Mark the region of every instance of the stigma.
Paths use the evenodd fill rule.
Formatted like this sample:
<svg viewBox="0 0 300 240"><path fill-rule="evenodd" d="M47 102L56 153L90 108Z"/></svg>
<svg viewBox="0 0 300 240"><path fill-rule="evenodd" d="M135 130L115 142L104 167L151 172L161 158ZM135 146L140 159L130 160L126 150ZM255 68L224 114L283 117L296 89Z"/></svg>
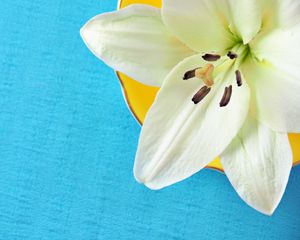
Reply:
<svg viewBox="0 0 300 240"><path fill-rule="evenodd" d="M189 71L184 74L183 80L187 80L195 77L202 80L204 84L208 87L210 87L214 84L213 77L214 65L212 64L206 64L206 65L200 68L197 68Z"/></svg>
<svg viewBox="0 0 300 240"><path fill-rule="evenodd" d="M196 69L195 72L195 77L202 80L206 86L210 87L214 84L213 77L214 65L212 64L206 64L204 67Z"/></svg>

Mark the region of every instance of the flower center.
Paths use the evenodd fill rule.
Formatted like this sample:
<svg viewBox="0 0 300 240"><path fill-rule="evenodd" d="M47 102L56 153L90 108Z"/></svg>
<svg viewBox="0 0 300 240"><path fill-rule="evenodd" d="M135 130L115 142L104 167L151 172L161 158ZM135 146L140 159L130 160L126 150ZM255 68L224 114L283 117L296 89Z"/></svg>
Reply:
<svg viewBox="0 0 300 240"><path fill-rule="evenodd" d="M214 69L214 65L212 64L206 64L204 67L196 69L195 72L195 77L203 80L204 84L209 87L211 87L214 83L212 74L213 74Z"/></svg>
<svg viewBox="0 0 300 240"><path fill-rule="evenodd" d="M209 93L214 84L214 78L217 74L215 69L219 67L218 72L225 68L221 65L226 65L227 71L233 69L235 72L235 80L238 87L241 87L243 84L241 72L238 69L249 53L249 49L248 45L238 44L231 50L227 52L226 56L222 56L217 54L212 54L208 53L203 55L202 57L205 61L209 62L213 62L218 61L223 59L223 62L216 67L212 63L208 63L201 67L187 71L183 76L183 80L188 80L193 78L197 78L203 80L204 86L200 88L193 97L192 101L196 104L200 103ZM225 87L224 92L219 104L220 107L224 107L228 105L230 101L232 94L233 89L231 85ZM229 62L229 67L227 66Z"/></svg>

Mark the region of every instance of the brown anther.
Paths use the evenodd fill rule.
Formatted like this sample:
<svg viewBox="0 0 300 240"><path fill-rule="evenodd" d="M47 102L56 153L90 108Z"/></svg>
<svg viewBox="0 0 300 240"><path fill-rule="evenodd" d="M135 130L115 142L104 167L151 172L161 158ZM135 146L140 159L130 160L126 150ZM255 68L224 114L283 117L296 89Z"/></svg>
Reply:
<svg viewBox="0 0 300 240"><path fill-rule="evenodd" d="M195 103L193 104L197 104L205 98L210 91L212 89L207 87L208 86L204 86L193 96L192 101Z"/></svg>
<svg viewBox="0 0 300 240"><path fill-rule="evenodd" d="M210 62L219 60L221 57L220 55L214 54L206 54L201 57L206 61L209 61Z"/></svg>
<svg viewBox="0 0 300 240"><path fill-rule="evenodd" d="M214 65L210 64L206 64L203 68L199 68L195 70L195 77L196 77L203 80L204 84L209 87L213 85L214 83L212 74L213 74L214 69Z"/></svg>
<svg viewBox="0 0 300 240"><path fill-rule="evenodd" d="M224 93L219 105L221 106L219 107L223 107L227 106L230 101L232 93L232 85L228 86L230 87L225 87Z"/></svg>
<svg viewBox="0 0 300 240"><path fill-rule="evenodd" d="M219 104L221 108L222 106L223 108L224 104L228 90L228 89L226 86L221 100Z"/></svg>
<svg viewBox="0 0 300 240"><path fill-rule="evenodd" d="M195 73L197 69L197 68L186 72L183 77L183 80L188 80L195 77Z"/></svg>
<svg viewBox="0 0 300 240"><path fill-rule="evenodd" d="M237 70L235 71L236 79L236 80L238 87L241 87L242 85L242 79L241 74L239 70Z"/></svg>
<svg viewBox="0 0 300 240"><path fill-rule="evenodd" d="M234 59L238 57L239 56L235 53L231 51L229 51L227 55L230 59Z"/></svg>

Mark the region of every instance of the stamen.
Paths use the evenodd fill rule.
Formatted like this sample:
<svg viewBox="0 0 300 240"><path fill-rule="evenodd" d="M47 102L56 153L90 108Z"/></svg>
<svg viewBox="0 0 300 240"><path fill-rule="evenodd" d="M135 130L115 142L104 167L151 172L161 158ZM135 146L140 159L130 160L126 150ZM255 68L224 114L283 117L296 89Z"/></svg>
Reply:
<svg viewBox="0 0 300 240"><path fill-rule="evenodd" d="M210 64L206 64L203 68L200 68L196 69L195 73L195 77L202 79L206 86L210 87L211 86L214 84L213 77L212 75L214 70L214 65Z"/></svg>
<svg viewBox="0 0 300 240"><path fill-rule="evenodd" d="M201 101L207 96L211 89L211 88L206 87L208 86L203 86L194 96L192 99L192 102L193 100L194 104L198 104Z"/></svg>
<svg viewBox="0 0 300 240"><path fill-rule="evenodd" d="M216 61L219 59L220 59L221 56L220 55L212 54L206 54L201 57L206 61L211 61L209 62Z"/></svg>
<svg viewBox="0 0 300 240"><path fill-rule="evenodd" d="M236 76L236 80L238 87L242 86L242 79L241 74L239 70L236 70L235 72Z"/></svg>
<svg viewBox="0 0 300 240"><path fill-rule="evenodd" d="M224 104L228 90L228 89L226 86L221 100L219 104L221 108L222 106L223 108Z"/></svg>
<svg viewBox="0 0 300 240"><path fill-rule="evenodd" d="M235 53L231 51L229 51L227 55L230 59L234 59L238 57L239 56Z"/></svg>
<svg viewBox="0 0 300 240"><path fill-rule="evenodd" d="M219 105L221 106L219 107L223 107L227 106L230 101L232 93L232 85L228 86L230 87L225 87L224 93Z"/></svg>
<svg viewBox="0 0 300 240"><path fill-rule="evenodd" d="M183 80L187 80L195 77L195 73L197 69L198 68L191 70L185 73L183 79Z"/></svg>

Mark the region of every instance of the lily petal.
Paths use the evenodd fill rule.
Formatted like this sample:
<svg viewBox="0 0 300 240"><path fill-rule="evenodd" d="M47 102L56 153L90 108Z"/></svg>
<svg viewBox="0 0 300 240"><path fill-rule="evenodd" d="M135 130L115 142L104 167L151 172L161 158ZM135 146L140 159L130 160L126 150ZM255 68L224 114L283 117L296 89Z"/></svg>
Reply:
<svg viewBox="0 0 300 240"><path fill-rule="evenodd" d="M243 41L244 45L245 44L249 43L262 27L263 13L263 6L264 1L260 0L228 0L229 9L230 13L229 17L231 18L231 26L232 31L237 32L237 33Z"/></svg>
<svg viewBox="0 0 300 240"><path fill-rule="evenodd" d="M281 26L281 27L286 28L293 26L299 23L300 23L300 4L299 0L286 0L282 1L279 1L279 8L278 12L279 16L279 22Z"/></svg>
<svg viewBox="0 0 300 240"><path fill-rule="evenodd" d="M242 39L244 43L248 43L257 33L260 29L262 24L264 1L262 0L230 0L226 1L212 0L191 0L187 1L183 0L164 0L162 10L163 21L173 34L174 34L191 48L197 52L210 51L220 52L224 51L238 41Z"/></svg>
<svg viewBox="0 0 300 240"><path fill-rule="evenodd" d="M271 215L278 205L282 197L286 187L292 165L292 153L287 134L281 133L277 133L273 131L253 118L249 117L237 136L220 157L225 172L231 183L239 195L248 205L265 214Z"/></svg>
<svg viewBox="0 0 300 240"><path fill-rule="evenodd" d="M133 78L147 85L160 86L163 80L173 67L179 62L185 58L194 54L194 53L168 32L161 19L160 10L156 8L145 5L132 5L121 10L114 12L102 14L95 17L88 21L81 30L81 36L90 50L99 58L116 70L120 71Z"/></svg>
<svg viewBox="0 0 300 240"><path fill-rule="evenodd" d="M183 0L163 0L162 11L162 15L164 23L170 30L176 36L188 46L197 52L210 51L214 51L218 52L222 51L234 44L234 39L228 28L229 24L221 10L228 7L224 1L210 0L191 0L187 1Z"/></svg>
<svg viewBox="0 0 300 240"><path fill-rule="evenodd" d="M246 82L240 87L237 86L234 71L226 72L226 69L215 77L215 85L212 86L211 90L201 102L195 105L191 100L197 91L204 86L201 79L194 78L184 82L183 77L187 71L203 66L207 63L202 60L201 55L196 55L186 59L177 65L167 77L146 117L141 133L134 169L134 173L137 180L152 189L159 189L182 180L197 172L204 167L224 150L235 136L241 127L248 112L249 98L249 90ZM225 107L220 107L220 101L222 98L225 86L232 85L232 96L229 104Z"/></svg>
<svg viewBox="0 0 300 240"><path fill-rule="evenodd" d="M257 58L261 61L265 60L269 62L282 71L286 72L288 75L292 74L296 78L300 78L300 44L299 46L300 38L300 25L297 25L283 30L281 29L275 30L270 33L266 35L263 35L256 39L251 46L252 51Z"/></svg>
<svg viewBox="0 0 300 240"><path fill-rule="evenodd" d="M243 65L242 70L251 89L252 94L251 99L251 111L255 114L258 119L264 123L274 131L284 132L299 133L300 131L300 125L299 121L300 117L300 77L297 78L289 73L281 71L266 61L260 62L250 59Z"/></svg>

